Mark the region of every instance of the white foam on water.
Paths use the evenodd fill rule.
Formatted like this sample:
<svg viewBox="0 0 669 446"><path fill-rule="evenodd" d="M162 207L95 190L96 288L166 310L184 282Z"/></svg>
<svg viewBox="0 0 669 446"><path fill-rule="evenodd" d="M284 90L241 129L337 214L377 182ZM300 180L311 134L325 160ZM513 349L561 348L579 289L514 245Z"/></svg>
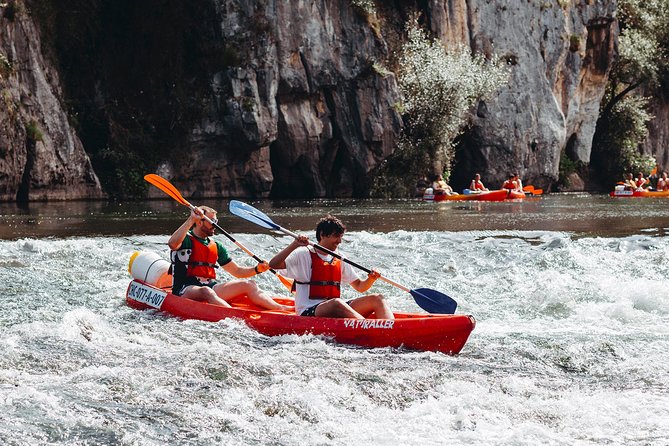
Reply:
<svg viewBox="0 0 669 446"><path fill-rule="evenodd" d="M398 231L389 233L349 232L341 249L347 257L411 288L425 287L444 292L459 302L458 313L473 313L479 323L459 356L389 349L367 349L337 345L319 336L264 337L237 321L184 321L153 311L135 311L124 304L129 255L136 249L164 250L165 237L153 236L0 241L2 253L0 288L5 289L0 338L0 441L6 444L348 444L587 445L668 444L665 421L669 416L669 298L669 266L663 260L669 253L669 238L648 234L618 238L578 237L566 232L524 231L416 232ZM264 234L235 234L245 245L268 258L291 240ZM394 310L422 312L410 295L379 280L372 290L384 292ZM287 292L271 274L257 277L260 286L280 295ZM252 265L252 261L225 240L237 263Z"/></svg>

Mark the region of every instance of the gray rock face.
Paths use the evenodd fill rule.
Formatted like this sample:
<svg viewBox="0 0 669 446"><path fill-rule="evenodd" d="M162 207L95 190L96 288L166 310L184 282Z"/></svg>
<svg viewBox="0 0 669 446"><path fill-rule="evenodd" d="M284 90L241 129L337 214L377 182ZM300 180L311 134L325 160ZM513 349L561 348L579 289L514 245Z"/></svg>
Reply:
<svg viewBox="0 0 669 446"><path fill-rule="evenodd" d="M226 42L237 42L236 49L244 60L243 67L216 73L212 83L213 94L207 106L207 116L193 132L189 161L178 171L178 176L192 179L182 187L208 195L253 196L295 197L362 196L368 190L368 173L391 153L401 125L401 118L393 107L399 98L394 76L374 70L373 61L382 59L385 47L362 17L353 10L348 2L315 1L265 2L218 0L216 4ZM173 167L165 164L164 171L174 171Z"/></svg>
<svg viewBox="0 0 669 446"><path fill-rule="evenodd" d="M394 76L379 66L390 52L373 19L353 9L349 0L327 1L213 0L229 61L219 72L207 73L212 92L203 101L204 116L193 128L178 166L166 160L156 169L189 196L283 197L364 196L369 188L369 173L393 152L402 121L396 109L400 99ZM471 117L471 127L462 137L452 183L457 187L468 184L472 173L479 171L491 187L502 182L510 171L519 171L525 183L546 188L558 178L559 160L563 153L575 160L589 161L593 133L618 33L615 18L615 1L509 0L432 0L420 3L432 31L447 43L462 43L487 55L501 55L513 66L509 85L495 96L480 102ZM0 109L0 196L1 200L87 198L102 196L99 182L63 108L57 72L42 59L37 29L24 15L12 20L0 19L0 51L15 67L0 79L3 105ZM33 129L26 124L34 121L42 136L35 141ZM151 196L162 196L161 192L150 188ZM383 8L400 8L384 3Z"/></svg>
<svg viewBox="0 0 669 446"><path fill-rule="evenodd" d="M226 97L213 97L206 122L194 131L193 170L180 172L183 177L222 178L234 172L251 175L231 180L224 186L205 182L197 187L212 194L250 195L308 197L365 195L367 184L364 177L392 152L401 121L392 106L400 100L393 75L382 76L372 68L373 61L384 59L386 46L348 2L279 2L270 4L219 0L220 19L227 38L254 40L246 68L216 74L214 91L233 92ZM502 183L510 172L518 171L526 182L545 188L557 180L560 156L568 156L573 160L590 161L591 144L617 36L614 2L567 2L547 1L431 0L425 12L433 32L447 43L462 43L490 55L504 56L513 67L509 85L496 96L480 103L458 153L459 161L452 180L465 186L474 172L481 172L490 184ZM210 153L223 146L226 152L238 153L237 164L226 154L210 161ZM249 31L260 23L265 29L260 39ZM250 168L250 153L258 152Z"/></svg>
<svg viewBox="0 0 669 446"><path fill-rule="evenodd" d="M603 96L618 34L614 16L615 2L592 2L526 1L453 0L451 11L460 11L460 16L431 22L434 31L445 38L464 36L464 43L487 55L503 56L512 65L511 78L508 87L501 90L497 96L481 103L472 120L472 128L465 137L458 153L459 161L454 180L467 183L474 171L478 171L493 185L504 181L510 172L518 172L526 183L546 187L557 179L560 158L563 152L573 160L590 161L592 138L598 116L599 105Z"/></svg>
<svg viewBox="0 0 669 446"><path fill-rule="evenodd" d="M100 184L80 141L69 123L67 114L63 107L57 72L44 61L40 47L39 34L33 23L21 12L17 12L12 18L4 17L0 8L0 55L4 56L6 61L0 69L0 201L20 201L100 198L104 196Z"/></svg>

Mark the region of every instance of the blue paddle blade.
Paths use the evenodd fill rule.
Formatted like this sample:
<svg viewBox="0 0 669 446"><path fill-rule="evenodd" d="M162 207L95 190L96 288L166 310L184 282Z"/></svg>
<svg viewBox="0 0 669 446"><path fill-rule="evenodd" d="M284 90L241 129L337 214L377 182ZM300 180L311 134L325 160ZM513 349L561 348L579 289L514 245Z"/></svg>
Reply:
<svg viewBox="0 0 669 446"><path fill-rule="evenodd" d="M235 200L231 200L229 204L229 211L233 214L265 228L269 229L278 230L280 227L273 222L268 216L251 206L243 202Z"/></svg>
<svg viewBox="0 0 669 446"><path fill-rule="evenodd" d="M457 307L457 302L448 296L435 290L424 288L410 290L410 293L414 298L418 305L429 313L438 314L454 314Z"/></svg>

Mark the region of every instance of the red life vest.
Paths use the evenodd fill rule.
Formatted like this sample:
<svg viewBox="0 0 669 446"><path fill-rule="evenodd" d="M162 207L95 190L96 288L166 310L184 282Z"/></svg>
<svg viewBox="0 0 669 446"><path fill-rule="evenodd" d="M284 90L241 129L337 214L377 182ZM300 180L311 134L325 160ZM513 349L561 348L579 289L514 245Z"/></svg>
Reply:
<svg viewBox="0 0 669 446"><path fill-rule="evenodd" d="M312 263L311 280L307 283L310 285L309 290L309 299L331 299L340 297L341 269L341 261L335 257L329 262L324 260L314 252L310 251Z"/></svg>
<svg viewBox="0 0 669 446"><path fill-rule="evenodd" d="M506 189L513 190L517 188L517 184L516 182L511 180L508 180L503 184L502 189Z"/></svg>
<svg viewBox="0 0 669 446"><path fill-rule="evenodd" d="M188 236L191 240L192 246L186 273L188 277L216 278L216 273L215 268L217 267L218 255L218 251L216 241L210 240L208 245L206 245L196 237L195 237L190 234Z"/></svg>
<svg viewBox="0 0 669 446"><path fill-rule="evenodd" d="M483 190L485 189L483 183L480 181L474 181L474 190Z"/></svg>

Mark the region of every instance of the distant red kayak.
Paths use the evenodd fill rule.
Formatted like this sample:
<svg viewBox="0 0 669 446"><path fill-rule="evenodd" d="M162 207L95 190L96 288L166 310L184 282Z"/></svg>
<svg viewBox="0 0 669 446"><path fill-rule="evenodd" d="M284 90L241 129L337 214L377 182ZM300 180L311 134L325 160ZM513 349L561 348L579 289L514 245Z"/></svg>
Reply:
<svg viewBox="0 0 669 446"><path fill-rule="evenodd" d="M525 192L518 192L501 189L502 190L484 191L477 193L449 195L441 194L426 194L422 197L424 201L500 201L515 199L522 199L526 197Z"/></svg>
<svg viewBox="0 0 669 446"><path fill-rule="evenodd" d="M136 279L130 282L126 294L126 302L130 307L141 310L156 309L180 318L215 322L228 318L235 318L243 321L250 327L267 336L294 334L300 335L311 334L332 337L336 342L367 347L403 347L414 350L435 351L451 354L460 353L475 325L475 319L468 315L454 315L395 313L395 320L379 319L368 319L360 320L345 318L302 317L291 312L263 310L253 305L245 297L233 302L233 308L229 308L195 301L177 296ZM275 299L283 305L292 305L293 301L289 299Z"/></svg>
<svg viewBox="0 0 669 446"><path fill-rule="evenodd" d="M651 191L643 190L645 191L619 190L615 190L610 192L610 196L613 197L623 198L624 197L647 198L658 198L669 197L669 191Z"/></svg>

